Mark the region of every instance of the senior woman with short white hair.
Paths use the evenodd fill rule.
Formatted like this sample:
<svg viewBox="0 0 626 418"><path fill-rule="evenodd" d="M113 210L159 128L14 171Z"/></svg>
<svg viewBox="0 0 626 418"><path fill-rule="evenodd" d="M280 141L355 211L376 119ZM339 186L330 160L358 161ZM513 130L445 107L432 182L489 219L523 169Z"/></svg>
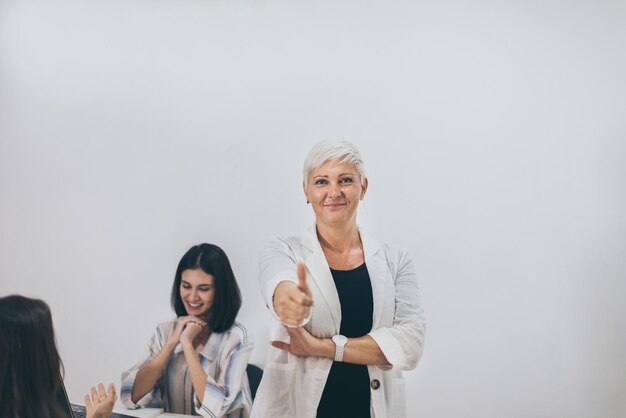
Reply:
<svg viewBox="0 0 626 418"><path fill-rule="evenodd" d="M260 257L260 286L267 305L273 314L272 343L261 382L253 406L252 417L294 417L303 418L322 417L406 417L405 391L402 372L415 368L423 350L425 325L416 276L412 263L405 251L395 249L367 235L356 223L357 208L369 188L361 155L354 145L348 142L331 140L318 143L311 149L304 163L303 185L307 203L312 205L316 221L305 235L273 239L263 250Z"/></svg>

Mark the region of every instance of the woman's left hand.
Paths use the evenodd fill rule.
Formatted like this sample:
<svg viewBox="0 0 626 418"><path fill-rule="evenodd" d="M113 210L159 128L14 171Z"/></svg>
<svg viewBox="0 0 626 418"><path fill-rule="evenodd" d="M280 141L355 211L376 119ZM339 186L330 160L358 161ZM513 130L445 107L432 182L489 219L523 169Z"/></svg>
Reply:
<svg viewBox="0 0 626 418"><path fill-rule="evenodd" d="M107 391L102 383L100 383L97 390L95 387L91 387L91 395L85 395L84 401L85 399L86 414L87 418L108 418L111 413L117 397L115 387L112 383L109 386Z"/></svg>
<svg viewBox="0 0 626 418"><path fill-rule="evenodd" d="M290 337L290 343L288 344L281 341L272 341L271 345L279 349L287 351L292 354L299 356L323 356L323 340L317 338L313 336L306 330L302 327L298 327L296 328L286 328L287 331Z"/></svg>
<svg viewBox="0 0 626 418"><path fill-rule="evenodd" d="M204 326L197 322L193 321L188 321L185 325L180 337L180 343L183 345L189 344L193 344L195 337L199 335L203 330Z"/></svg>

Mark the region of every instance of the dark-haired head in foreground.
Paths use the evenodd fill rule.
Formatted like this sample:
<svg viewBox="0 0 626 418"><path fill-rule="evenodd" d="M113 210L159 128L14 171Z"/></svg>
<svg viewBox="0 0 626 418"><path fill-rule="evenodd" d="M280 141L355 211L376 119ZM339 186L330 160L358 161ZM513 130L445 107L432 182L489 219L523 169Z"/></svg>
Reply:
<svg viewBox="0 0 626 418"><path fill-rule="evenodd" d="M32 299L17 295L12 295L0 298L0 383L0 417L31 418L54 418L61 415L55 397L59 388L62 365L56 345L50 310L47 304L42 300Z"/></svg>

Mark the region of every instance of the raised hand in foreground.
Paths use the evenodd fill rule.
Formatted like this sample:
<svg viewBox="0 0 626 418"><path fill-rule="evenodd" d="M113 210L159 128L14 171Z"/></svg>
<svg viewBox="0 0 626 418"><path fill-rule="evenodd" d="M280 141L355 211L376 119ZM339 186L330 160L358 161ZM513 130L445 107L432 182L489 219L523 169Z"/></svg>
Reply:
<svg viewBox="0 0 626 418"><path fill-rule="evenodd" d="M111 413L117 398L115 386L111 383L106 391L103 384L99 383L98 388L91 386L91 397L88 393L84 398L87 415L87 418L108 418Z"/></svg>

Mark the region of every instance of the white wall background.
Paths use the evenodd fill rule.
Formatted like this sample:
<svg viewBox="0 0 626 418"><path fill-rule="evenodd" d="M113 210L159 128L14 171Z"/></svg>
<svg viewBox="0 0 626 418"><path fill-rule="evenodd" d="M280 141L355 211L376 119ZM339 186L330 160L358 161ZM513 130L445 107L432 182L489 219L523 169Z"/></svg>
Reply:
<svg viewBox="0 0 626 418"><path fill-rule="evenodd" d="M93 381L119 382L120 373L139 359L156 324L173 316L167 300L177 261L191 245L205 241L220 244L230 256L245 298L240 318L257 340L252 361L262 365L268 344L265 312L256 284L257 252L269 236L301 233L313 220L300 189L300 165L311 144L326 137L346 137L359 145L368 165L371 186L360 219L378 238L411 251L419 273L428 321L426 352L417 370L406 373L410 417L626 417L626 192L626 3L615 1L466 2L222 0L44 2L4 0L0 4L0 295L19 293L46 299L52 308L70 396L77 401Z"/></svg>

